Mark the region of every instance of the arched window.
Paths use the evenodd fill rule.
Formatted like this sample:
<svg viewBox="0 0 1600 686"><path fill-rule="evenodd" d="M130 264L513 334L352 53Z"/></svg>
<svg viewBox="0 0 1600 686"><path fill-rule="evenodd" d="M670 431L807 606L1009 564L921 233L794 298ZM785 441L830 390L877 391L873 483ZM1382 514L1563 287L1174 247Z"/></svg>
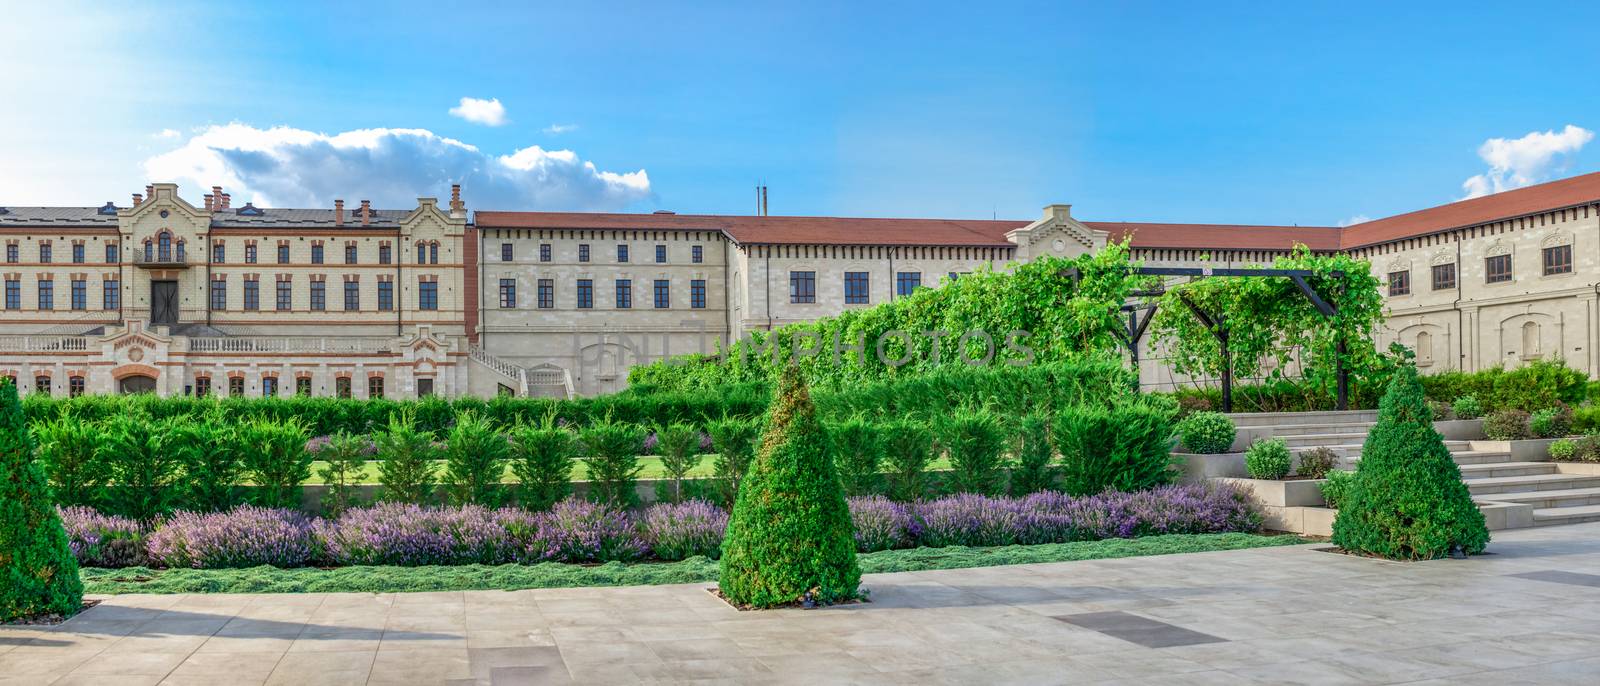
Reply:
<svg viewBox="0 0 1600 686"><path fill-rule="evenodd" d="M1522 325L1522 358L1527 359L1535 359L1541 356L1540 328L1538 323L1529 320Z"/></svg>
<svg viewBox="0 0 1600 686"><path fill-rule="evenodd" d="M153 244L148 238L143 242L144 260L146 262L150 262L154 261L153 256Z"/></svg>
<svg viewBox="0 0 1600 686"><path fill-rule="evenodd" d="M178 262L186 262L186 248L185 241L179 240L176 245L176 254Z"/></svg>
<svg viewBox="0 0 1600 686"><path fill-rule="evenodd" d="M1433 341L1430 333L1424 331L1417 334L1415 349L1417 366L1430 366L1433 362Z"/></svg>
<svg viewBox="0 0 1600 686"><path fill-rule="evenodd" d="M429 264L438 264L438 252L439 244L436 242L432 242L429 246L430 255Z"/></svg>
<svg viewBox="0 0 1600 686"><path fill-rule="evenodd" d="M418 242L417 247L417 264L427 264L426 255L427 246L425 242Z"/></svg>
<svg viewBox="0 0 1600 686"><path fill-rule="evenodd" d="M164 231L158 234L158 246L157 250L159 262L170 262L172 257L172 237L170 233Z"/></svg>

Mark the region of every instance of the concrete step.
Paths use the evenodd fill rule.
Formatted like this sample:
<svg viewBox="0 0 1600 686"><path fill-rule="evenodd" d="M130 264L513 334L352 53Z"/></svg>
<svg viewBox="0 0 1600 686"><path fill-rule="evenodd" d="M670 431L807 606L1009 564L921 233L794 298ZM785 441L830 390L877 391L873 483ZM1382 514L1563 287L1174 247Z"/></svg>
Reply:
<svg viewBox="0 0 1600 686"><path fill-rule="evenodd" d="M1291 412L1271 413L1233 413L1228 415L1237 427L1287 426L1292 425L1341 423L1372 423L1377 421L1377 410L1354 410L1348 411Z"/></svg>
<svg viewBox="0 0 1600 686"><path fill-rule="evenodd" d="M1291 448L1359 444L1363 443L1366 437L1366 433L1332 433L1330 434L1312 434L1281 436L1275 436L1284 440L1286 445Z"/></svg>
<svg viewBox="0 0 1600 686"><path fill-rule="evenodd" d="M1542 526L1573 524L1600 521L1600 505L1547 508L1537 508L1532 511L1534 526Z"/></svg>
<svg viewBox="0 0 1600 686"><path fill-rule="evenodd" d="M1492 477L1464 480L1473 496L1483 499L1493 500L1493 495L1505 493L1524 493L1532 491L1545 491L1600 488L1600 476L1555 473L1514 476Z"/></svg>
<svg viewBox="0 0 1600 686"><path fill-rule="evenodd" d="M1511 462L1510 453L1502 451L1476 451L1466 450L1452 453L1452 457L1457 464L1462 466L1471 465L1494 464Z"/></svg>
<svg viewBox="0 0 1600 686"><path fill-rule="evenodd" d="M1548 462L1502 462L1500 463L1470 464L1458 466L1463 479L1470 482L1476 479L1551 474L1558 474L1559 470L1556 464Z"/></svg>
<svg viewBox="0 0 1600 686"><path fill-rule="evenodd" d="M1365 423L1327 423L1255 426L1243 426L1235 427L1242 432L1248 431L1263 435L1267 435L1284 437L1298 435L1340 433L1365 435L1374 424Z"/></svg>
<svg viewBox="0 0 1600 686"><path fill-rule="evenodd" d="M1571 489L1536 491L1497 494L1485 499L1496 502L1515 503L1530 505L1536 509L1590 506L1600 506L1600 488L1578 488Z"/></svg>

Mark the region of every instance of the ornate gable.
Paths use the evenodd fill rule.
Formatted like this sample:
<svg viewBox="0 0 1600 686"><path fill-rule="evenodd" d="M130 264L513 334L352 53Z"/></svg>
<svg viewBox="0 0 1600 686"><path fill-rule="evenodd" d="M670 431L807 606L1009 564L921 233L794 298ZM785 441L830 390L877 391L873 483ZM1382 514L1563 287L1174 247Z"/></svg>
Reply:
<svg viewBox="0 0 1600 686"><path fill-rule="evenodd" d="M1006 233L1007 239L1018 245L1018 260L1030 260L1043 255L1062 257L1073 257L1098 250L1107 244L1108 232L1093 229L1070 216L1070 205L1057 204L1045 207L1043 217L1027 226Z"/></svg>

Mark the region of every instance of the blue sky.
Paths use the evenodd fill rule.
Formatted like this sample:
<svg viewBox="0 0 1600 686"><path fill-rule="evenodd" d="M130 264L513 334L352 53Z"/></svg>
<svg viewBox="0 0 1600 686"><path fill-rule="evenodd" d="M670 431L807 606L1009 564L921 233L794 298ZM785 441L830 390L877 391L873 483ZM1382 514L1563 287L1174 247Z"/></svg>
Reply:
<svg viewBox="0 0 1600 686"><path fill-rule="evenodd" d="M0 51L7 104L0 117L0 204L121 204L148 181L179 180L190 197L225 178L236 205L254 197L280 206L369 197L391 206L461 180L475 209L559 209L749 213L757 180L768 183L773 214L1033 218L1046 203L1067 202L1086 220L1328 224L1401 212L1464 197L1463 181L1492 172L1479 147L1500 137L1502 187L1599 170L1600 96L1597 4L1411 5L1344 3L743 3L670 8L654 3L519 3L456 9L435 2L327 9L316 3L173 3L129 8L55 3L44 9L17 8ZM492 126L451 115L463 97L499 100L505 121ZM421 129L419 133L333 138L366 129Z"/></svg>

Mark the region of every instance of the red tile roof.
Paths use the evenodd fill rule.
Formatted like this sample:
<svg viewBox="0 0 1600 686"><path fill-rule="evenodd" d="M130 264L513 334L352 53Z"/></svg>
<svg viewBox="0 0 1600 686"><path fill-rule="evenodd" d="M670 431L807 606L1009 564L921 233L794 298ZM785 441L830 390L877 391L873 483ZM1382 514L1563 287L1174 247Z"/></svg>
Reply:
<svg viewBox="0 0 1600 686"><path fill-rule="evenodd" d="M1600 201L1600 172L1596 172L1456 202L1349 226L1343 230L1341 248L1349 249L1434 233Z"/></svg>
<svg viewBox="0 0 1600 686"><path fill-rule="evenodd" d="M891 245L977 246L1008 247L1014 245L1005 239L1005 233L1031 223L1017 220L967 220L715 215L515 212L481 211L476 213L476 224L483 228L498 228L723 231L740 244Z"/></svg>
<svg viewBox="0 0 1600 686"><path fill-rule="evenodd" d="M1203 224L1100 222L1083 222L1094 229L1107 231L1111 241L1119 241L1129 236L1134 247L1156 249L1198 249L1287 250L1301 244L1318 251L1338 250L1340 229L1330 227L1266 226Z"/></svg>

